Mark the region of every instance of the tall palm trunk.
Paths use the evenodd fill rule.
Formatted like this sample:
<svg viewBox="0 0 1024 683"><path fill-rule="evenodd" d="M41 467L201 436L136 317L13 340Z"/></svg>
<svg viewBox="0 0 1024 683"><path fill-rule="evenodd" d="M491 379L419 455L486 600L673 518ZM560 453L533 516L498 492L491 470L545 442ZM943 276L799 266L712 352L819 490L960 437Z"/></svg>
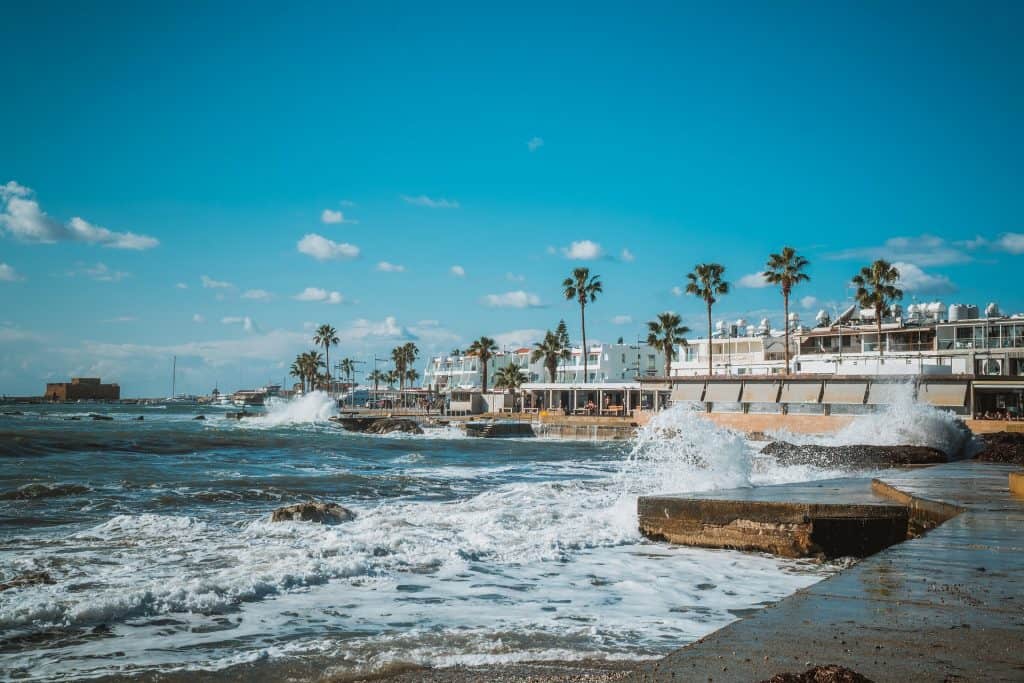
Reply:
<svg viewBox="0 0 1024 683"><path fill-rule="evenodd" d="M713 372L713 355L712 332L712 308L710 302L707 305L707 318L708 340L708 377L712 376Z"/></svg>
<svg viewBox="0 0 1024 683"><path fill-rule="evenodd" d="M487 365L487 361L483 361L481 369L482 377L482 393L486 393L487 391L488 376Z"/></svg>
<svg viewBox="0 0 1024 683"><path fill-rule="evenodd" d="M670 377L670 372L671 362L673 354L674 348L674 344L666 344L665 351L665 363L664 367L665 371L665 377L668 378ZM640 373L639 360L638 365L637 372Z"/></svg>
<svg viewBox="0 0 1024 683"><path fill-rule="evenodd" d="M789 324L789 292L784 290L783 292L784 300L784 339L785 347L784 351L785 365L785 374L790 375L790 352L789 341L790 337Z"/></svg>
<svg viewBox="0 0 1024 683"><path fill-rule="evenodd" d="M883 356L882 327L882 309L880 306L876 306L876 322L877 344L880 360Z"/></svg>
<svg viewBox="0 0 1024 683"><path fill-rule="evenodd" d="M329 360L329 344L325 343L324 345L325 351L325 358L327 374L327 389L329 396L332 388L332 381L331 368Z"/></svg>
<svg viewBox="0 0 1024 683"><path fill-rule="evenodd" d="M581 325L582 347L583 363L584 371L583 382L585 385L588 381L588 357L589 355L587 345L585 327L585 301L581 299Z"/></svg>

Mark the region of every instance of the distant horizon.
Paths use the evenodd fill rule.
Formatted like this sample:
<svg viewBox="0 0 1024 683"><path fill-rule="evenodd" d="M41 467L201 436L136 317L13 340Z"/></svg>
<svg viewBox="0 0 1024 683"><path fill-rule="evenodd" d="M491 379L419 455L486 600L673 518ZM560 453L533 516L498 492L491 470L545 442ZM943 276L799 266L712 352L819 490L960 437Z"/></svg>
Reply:
<svg viewBox="0 0 1024 683"><path fill-rule="evenodd" d="M178 392L200 394L219 386L248 389L285 376L296 353L311 349L313 327L330 322L342 338L330 359L384 357L398 344L414 340L425 359L487 334L503 346L527 346L565 319L574 343L580 340L578 307L562 296L560 282L579 264L602 276L605 291L587 311L587 341L635 340L659 311L674 310L697 335L706 325L701 301L684 294L686 275L698 262L721 262L734 289L715 306L714 319L782 322L782 296L758 277L769 255L789 244L810 260L810 281L795 288L791 308L809 323L820 307L831 313L850 303L849 277L878 257L900 267L904 301L997 304L1007 313L1024 311L1018 272L1024 263L1024 97L1024 49L1016 30L1024 21L1021 3L947 4L927 8L847 5L745 6L741 22L731 8L658 4L639 10L553 4L519 13L461 3L429 8L399 4L384 6L315 5L284 13L263 5L247 11L169 6L11 6L0 29L11 106L0 111L5 138L0 173L0 394L35 396L46 382L96 375L144 398L164 395L170 389L171 356L178 355Z"/></svg>

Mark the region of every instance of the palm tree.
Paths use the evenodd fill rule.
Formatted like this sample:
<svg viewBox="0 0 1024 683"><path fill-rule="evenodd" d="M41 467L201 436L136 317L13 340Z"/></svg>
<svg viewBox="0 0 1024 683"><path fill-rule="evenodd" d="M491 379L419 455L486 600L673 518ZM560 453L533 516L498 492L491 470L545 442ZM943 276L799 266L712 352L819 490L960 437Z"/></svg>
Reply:
<svg viewBox="0 0 1024 683"><path fill-rule="evenodd" d="M419 378L419 374L417 370L413 368L410 368L405 371L405 380L411 385L415 384L415 383Z"/></svg>
<svg viewBox="0 0 1024 683"><path fill-rule="evenodd" d="M331 370L329 360L329 350L331 346L335 346L339 344L339 340L336 329L328 324L321 324L316 330L313 339L313 343L317 346L323 346L325 353L325 359L328 381L328 391L330 391L330 386Z"/></svg>
<svg viewBox="0 0 1024 683"><path fill-rule="evenodd" d="M293 376L300 380L302 387L302 392L306 393L306 375L304 366L303 355L299 354L291 365L289 371L290 376Z"/></svg>
<svg viewBox="0 0 1024 683"><path fill-rule="evenodd" d="M509 389L513 395L513 404L515 405L517 398L518 390L527 379L524 374L522 369L514 363L511 363L499 369L495 375L495 387Z"/></svg>
<svg viewBox="0 0 1024 683"><path fill-rule="evenodd" d="M558 339L563 348L570 349L571 347L571 343L566 323L564 320L560 320L555 332Z"/></svg>
<svg viewBox="0 0 1024 683"><path fill-rule="evenodd" d="M789 298L793 287L801 282L809 281L809 276L803 271L810 264L807 259L797 254L793 247L785 246L780 253L770 255L763 276L768 283L780 286L783 295L784 303L785 371L788 376L790 369Z"/></svg>
<svg viewBox="0 0 1024 683"><path fill-rule="evenodd" d="M389 389L393 389L395 384L398 380L398 373L394 370L389 370L385 375L385 381Z"/></svg>
<svg viewBox="0 0 1024 683"><path fill-rule="evenodd" d="M861 307L874 309L875 316L879 357L883 356L883 347L881 329L883 313L897 300L902 299L903 291L895 286L900 276L899 270L885 260L879 259L870 265L862 268L859 274L855 275L851 281L857 286L855 297Z"/></svg>
<svg viewBox="0 0 1024 683"><path fill-rule="evenodd" d="M379 389L380 382L387 382L387 373L383 372L378 369L374 369L367 377L367 380L373 383L375 394Z"/></svg>
<svg viewBox="0 0 1024 683"><path fill-rule="evenodd" d="M316 351L311 351L299 355L297 361L302 371L303 376L307 382L310 390L318 389L318 381L321 376L319 372L320 368L324 366L324 360L320 353Z"/></svg>
<svg viewBox="0 0 1024 683"><path fill-rule="evenodd" d="M488 371L488 362L492 359L494 354L498 349L497 343L493 339L483 336L476 340L468 347L467 352L469 354L478 356L481 364L482 380L482 392L487 393Z"/></svg>
<svg viewBox="0 0 1024 683"><path fill-rule="evenodd" d="M582 349L584 370L583 383L588 383L588 350L586 341L585 318L585 308L587 303L593 303L599 294L603 292L603 286L598 275L591 276L589 268L579 267L573 270L571 276L563 281L563 292L566 300L577 300L580 306Z"/></svg>
<svg viewBox="0 0 1024 683"><path fill-rule="evenodd" d="M686 347L687 342L684 336L690 332L689 328L681 324L680 316L672 312L664 312L657 315L657 319L648 323L649 333L647 339L647 344L665 354L665 377L669 378L671 363L676 354L675 347L677 343Z"/></svg>
<svg viewBox="0 0 1024 683"><path fill-rule="evenodd" d="M694 271L686 275L690 282L686 286L686 293L702 298L706 304L707 316L708 346L708 376L713 375L712 313L712 308L718 297L729 293L729 283L721 279L726 268L720 264L714 263L696 264Z"/></svg>
<svg viewBox="0 0 1024 683"><path fill-rule="evenodd" d="M535 342L533 351L531 355L531 362L542 360L552 383L556 382L558 365L560 360L568 360L571 356L571 352L567 345L563 344L561 339L557 332L547 331L542 342Z"/></svg>

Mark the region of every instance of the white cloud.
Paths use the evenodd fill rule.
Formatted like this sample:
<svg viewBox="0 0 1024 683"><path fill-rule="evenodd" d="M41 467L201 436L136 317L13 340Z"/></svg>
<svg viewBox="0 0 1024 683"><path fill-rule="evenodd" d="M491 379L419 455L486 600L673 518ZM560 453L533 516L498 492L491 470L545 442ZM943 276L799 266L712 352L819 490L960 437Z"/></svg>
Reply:
<svg viewBox="0 0 1024 683"><path fill-rule="evenodd" d="M0 228L21 241L46 244L64 241L81 242L119 249L142 250L153 248L160 244L155 238L130 232L115 232L103 227L94 225L79 217L73 217L66 225L52 218L42 210L31 189L11 181L0 187L0 200L4 204L0 214Z"/></svg>
<svg viewBox="0 0 1024 683"><path fill-rule="evenodd" d="M356 205L354 201L344 199L339 201L339 205L345 208L351 208Z"/></svg>
<svg viewBox="0 0 1024 683"><path fill-rule="evenodd" d="M344 297L337 291L329 291L321 288L313 287L307 287L301 292L293 297L296 301L311 302L321 302L331 304L339 304L344 301Z"/></svg>
<svg viewBox="0 0 1024 683"><path fill-rule="evenodd" d="M635 255L627 248L622 249L620 257L623 262L631 263L635 261Z"/></svg>
<svg viewBox="0 0 1024 683"><path fill-rule="evenodd" d="M188 289L188 285L186 283L180 282L175 285L176 289L181 289L183 290Z"/></svg>
<svg viewBox="0 0 1024 683"><path fill-rule="evenodd" d="M6 263L0 262L0 281L11 282L22 280L24 278L19 275L13 267Z"/></svg>
<svg viewBox="0 0 1024 683"><path fill-rule="evenodd" d="M855 260L870 261L878 259L916 264L920 266L935 266L967 262L972 260L972 256L966 252L966 243L960 243L959 247L948 243L942 238L926 234L915 237L896 237L887 239L882 246L848 249L825 256L833 260ZM978 240L972 240L970 244L979 245Z"/></svg>
<svg viewBox="0 0 1024 683"><path fill-rule="evenodd" d="M377 270L383 272L404 272L406 268L402 265L394 264L386 261L382 261L377 264Z"/></svg>
<svg viewBox="0 0 1024 683"><path fill-rule="evenodd" d="M435 209L461 208L458 201L441 198L435 199L425 195L411 196L402 194L401 199L405 202L412 205Z"/></svg>
<svg viewBox="0 0 1024 683"><path fill-rule="evenodd" d="M338 224L344 222L344 217L342 212L329 209L324 209L321 215L321 221L326 224Z"/></svg>
<svg viewBox="0 0 1024 683"><path fill-rule="evenodd" d="M819 302L817 298L813 296L805 296L800 299L800 305L805 309L811 309L817 306Z"/></svg>
<svg viewBox="0 0 1024 683"><path fill-rule="evenodd" d="M248 316L231 316L222 318L221 323L227 325L241 325L245 332L253 332L256 330L256 326L252 319Z"/></svg>
<svg viewBox="0 0 1024 683"><path fill-rule="evenodd" d="M556 247L552 245L548 245L545 250L545 252L549 255L555 255L558 253L558 249Z"/></svg>
<svg viewBox="0 0 1024 683"><path fill-rule="evenodd" d="M745 275L740 278L737 283L738 286L746 288L763 288L771 286L765 279L762 271Z"/></svg>
<svg viewBox="0 0 1024 683"><path fill-rule="evenodd" d="M527 142L527 146L530 152L534 152L545 144L543 139L539 137L535 136Z"/></svg>
<svg viewBox="0 0 1024 683"><path fill-rule="evenodd" d="M297 244L298 251L321 261L340 259L350 259L358 257L360 253L359 247L346 243L338 243L317 234L313 233L304 236Z"/></svg>
<svg viewBox="0 0 1024 683"><path fill-rule="evenodd" d="M240 298L261 301L269 301L273 296L270 292L262 289L249 289L242 294Z"/></svg>
<svg viewBox="0 0 1024 683"><path fill-rule="evenodd" d="M127 272L112 270L104 263L97 263L93 266L85 266L79 263L77 268L67 272L68 277L84 276L96 281L103 282L118 282L131 275Z"/></svg>
<svg viewBox="0 0 1024 683"><path fill-rule="evenodd" d="M681 297L684 293L682 288L679 286L675 286L671 288L671 292L674 296Z"/></svg>
<svg viewBox="0 0 1024 683"><path fill-rule="evenodd" d="M460 278L465 277L466 273L465 269L460 265L453 265L450 269L450 273L454 276Z"/></svg>
<svg viewBox="0 0 1024 683"><path fill-rule="evenodd" d="M1002 250L1014 254L1024 254L1024 234L1018 233L1005 233L996 242L997 247Z"/></svg>
<svg viewBox="0 0 1024 683"><path fill-rule="evenodd" d="M590 240L573 241L569 246L562 249L562 253L566 258L576 260L593 260L602 257L604 253L601 245Z"/></svg>
<svg viewBox="0 0 1024 683"><path fill-rule="evenodd" d="M615 315L611 320L612 323L616 325L623 325L632 324L633 320L632 316L628 315Z"/></svg>
<svg viewBox="0 0 1024 683"><path fill-rule="evenodd" d="M532 343L543 338L545 330L529 328L508 331L492 335L492 337L500 348L507 348L512 349L526 347L530 347Z"/></svg>
<svg viewBox="0 0 1024 683"><path fill-rule="evenodd" d="M44 339L41 336L34 333L14 326L8 323L0 323L0 342L42 341Z"/></svg>
<svg viewBox="0 0 1024 683"><path fill-rule="evenodd" d="M137 320L137 318L133 316L120 316L104 321L105 322L111 323L132 322Z"/></svg>
<svg viewBox="0 0 1024 683"><path fill-rule="evenodd" d="M234 284L224 281L215 280L203 274L200 278L203 288L208 289L225 289L232 288Z"/></svg>
<svg viewBox="0 0 1024 683"><path fill-rule="evenodd" d="M205 322L205 318L200 314L197 313L193 315L192 319L194 323L200 323L200 324Z"/></svg>
<svg viewBox="0 0 1024 683"><path fill-rule="evenodd" d="M512 273L513 272L508 272L504 275L506 280L512 282L524 282L526 279L525 275Z"/></svg>
<svg viewBox="0 0 1024 683"><path fill-rule="evenodd" d="M538 296L521 290L517 290L499 294L492 294L486 295L483 299L483 303L489 307L504 308L524 308L539 307L541 304Z"/></svg>
<svg viewBox="0 0 1024 683"><path fill-rule="evenodd" d="M916 264L904 262L896 262L892 264L900 272L899 285L904 291L925 294L948 294L958 291L956 286L946 275L937 275L926 273Z"/></svg>

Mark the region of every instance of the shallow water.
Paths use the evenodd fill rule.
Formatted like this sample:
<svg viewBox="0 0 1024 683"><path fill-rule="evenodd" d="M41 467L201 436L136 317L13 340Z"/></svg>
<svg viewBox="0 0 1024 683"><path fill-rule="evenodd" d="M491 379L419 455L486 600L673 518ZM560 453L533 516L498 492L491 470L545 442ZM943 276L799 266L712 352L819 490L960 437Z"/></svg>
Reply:
<svg viewBox="0 0 1024 683"><path fill-rule="evenodd" d="M190 668L213 669L265 658L332 656L345 668L366 672L398 660L438 665L578 657L637 658L657 656L718 628L750 608L770 603L830 574L834 567L745 553L678 548L648 542L636 532L636 497L641 494L734 487L824 478L843 473L809 467L775 468L739 436L715 427L684 407L663 414L631 444L540 440L476 440L442 429L419 438L351 435L324 421L331 409L315 395L301 405L277 406L269 419L233 422L206 408L207 421L194 421L199 408L94 407L114 421L91 421L81 406L29 407L22 416L0 416L0 582L31 572L46 572L55 582L0 591L0 675L42 679ZM335 526L268 522L274 507L312 498L339 502L358 513L355 521Z"/></svg>

